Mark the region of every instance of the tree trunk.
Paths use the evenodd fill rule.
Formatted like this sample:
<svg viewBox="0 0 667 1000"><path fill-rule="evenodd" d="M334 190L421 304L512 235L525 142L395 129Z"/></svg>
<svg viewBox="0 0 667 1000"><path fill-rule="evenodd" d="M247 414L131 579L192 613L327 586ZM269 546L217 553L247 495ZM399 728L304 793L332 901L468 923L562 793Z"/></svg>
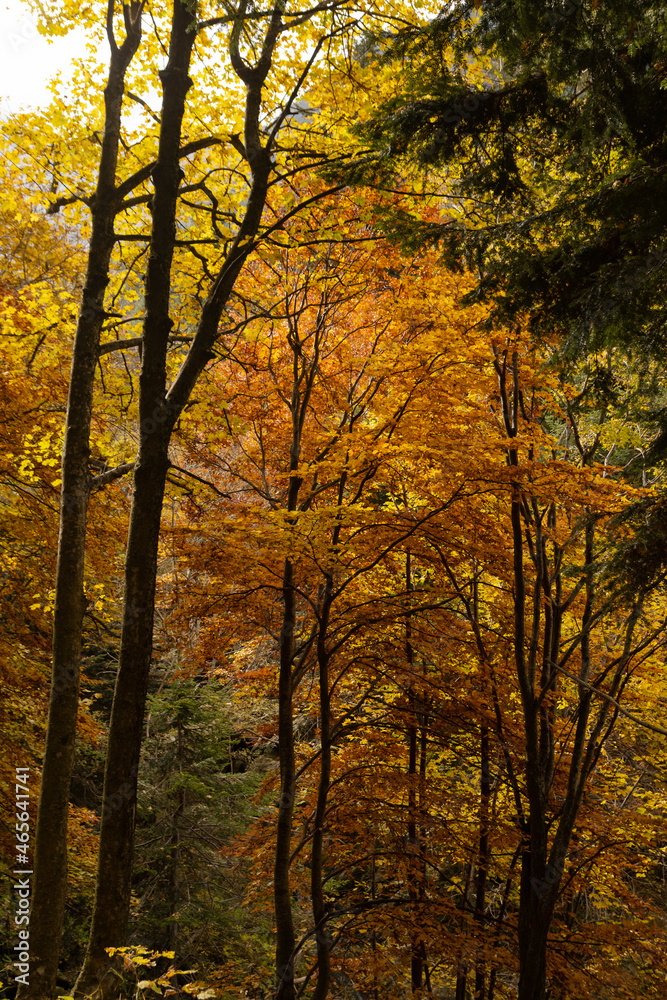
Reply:
<svg viewBox="0 0 667 1000"><path fill-rule="evenodd" d="M134 474L134 487L125 565L125 591L120 656L111 716L105 776L95 904L84 966L75 988L78 994L92 993L99 988L103 995L117 983L116 975L107 975L109 963L105 948L125 945L129 914L137 784L144 712L152 651L155 588L162 503L169 464L168 449L174 415L166 405L166 354L172 321L169 317L172 261L176 235L175 220L180 175L179 152L186 95L191 83L188 72L195 35L196 7L185 0L175 0L168 62L161 74L163 97L158 160L152 174L155 189L151 245L146 277L142 364L139 383L140 446Z"/></svg>
<svg viewBox="0 0 667 1000"><path fill-rule="evenodd" d="M420 698L421 706L418 716L420 731L419 793L419 815L420 819L419 838L419 852L418 856L419 864L419 899L423 909L426 899L427 877L427 861L426 856L427 828L426 781L429 718L424 696ZM430 993L432 989L427 957L426 944L422 938L421 945L421 957L425 988Z"/></svg>
<svg viewBox="0 0 667 1000"><path fill-rule="evenodd" d="M411 721L408 733L409 760L408 767L408 865L409 879L408 888L411 905L411 919L414 925L418 924L420 917L418 906L420 895L420 847L417 830L417 799L416 792L418 732L416 722ZM411 984L413 993L422 988L423 970L423 946L420 934L416 926L413 926L411 942ZM416 711L414 689L411 684L409 695L410 710L414 717Z"/></svg>
<svg viewBox="0 0 667 1000"><path fill-rule="evenodd" d="M276 849L274 867L274 900L276 923L276 969L277 997L281 1000L293 1000L295 994L294 985L294 965L295 935L292 911L289 875L290 871L291 839L295 789L295 771L292 690L292 666L296 617L293 584L293 568L290 560L286 558L283 577L283 623L280 640L279 705L278 729L280 768L280 795L278 811Z"/></svg>
<svg viewBox="0 0 667 1000"><path fill-rule="evenodd" d="M480 745L481 753L480 800L479 815L479 841L476 879L475 920L478 925L478 935L483 936L484 917L486 901L486 886L489 856L489 802L491 789L490 776L489 734L487 724L483 723L481 727ZM485 964L483 947L478 942L475 975L475 1000L485 1000Z"/></svg>
<svg viewBox="0 0 667 1000"><path fill-rule="evenodd" d="M280 637L279 695L279 714L278 725L280 772L280 793L274 867L274 903L276 923L276 975L277 997L281 1000L293 1000L295 995L294 966L296 944L290 887L291 844L294 803L296 790L293 715L293 695L296 682L294 659L296 623L296 596L293 562L286 557L283 574L283 621ZM296 328L289 343L293 352L293 379L290 405L292 422L292 438L290 448L287 512L296 512L302 480L297 474L301 453L302 430L317 369L320 330L316 332L314 355L310 362L306 361ZM295 523L289 517L287 523Z"/></svg>
<svg viewBox="0 0 667 1000"><path fill-rule="evenodd" d="M317 650L319 673L321 765L314 825L311 872L311 892L317 954L317 980L312 1000L327 1000L331 979L330 956L330 941L323 893L323 859L324 827L331 775L331 714L329 684L329 653L326 642L333 596L333 577L329 574L326 578L319 627ZM339 538L339 527L337 524L333 534L334 550Z"/></svg>
<svg viewBox="0 0 667 1000"><path fill-rule="evenodd" d="M169 918L166 939L166 949L172 951L176 950L178 936L179 874L181 858L181 821L185 811L185 789L182 783L183 763L183 724L180 714L177 719L177 749L178 771L181 778L175 797L176 806L172 815L172 823L168 859L168 896Z"/></svg>
<svg viewBox="0 0 667 1000"><path fill-rule="evenodd" d="M463 957L463 952L461 948L457 957L456 970L455 1000L465 1000L466 995L468 966ZM460 931L461 937L463 937L465 922L465 911L467 907L469 890L474 866L472 859L467 867L466 878L463 897L461 903L462 916L460 922Z"/></svg>
<svg viewBox="0 0 667 1000"><path fill-rule="evenodd" d="M420 896L420 860L421 846L418 841L417 826L418 729L417 722L417 709L414 685L414 653L412 643L411 605L409 603L406 618L405 645L405 654L409 677L408 699L410 718L408 729L408 887L410 901L411 919L414 925L411 938L411 987L413 993L422 988L424 946L416 926L420 918L418 903ZM406 592L410 603L412 591L411 551L407 549L405 566Z"/></svg>
<svg viewBox="0 0 667 1000"><path fill-rule="evenodd" d="M317 953L317 978L312 1000L326 1000L331 985L331 941L324 901L323 881L324 831L327 803L331 779L332 743L331 708L329 684L329 668L330 654L327 641L332 606L335 597L333 572L326 572L325 577L317 633L317 658L319 673L321 767L314 824L311 865L311 894ZM344 470L338 486L337 507L341 511L347 482L347 474ZM337 555L342 523L338 519L332 533L332 552Z"/></svg>
<svg viewBox="0 0 667 1000"><path fill-rule="evenodd" d="M119 203L115 187L125 73L141 41L141 3L132 3L125 9L126 39L119 48L110 33L111 57L107 84L105 88L105 124L96 192L90 201L92 224L86 277L73 348L62 464L62 486L53 629L53 670L37 820L33 866L34 872L30 930L31 969L29 985L18 988L20 1000L49 1000L54 996L63 928L67 883L67 822L78 709L84 599L84 570L87 514L90 489L89 447L95 373L101 331L104 319L104 298L109 279L109 265L114 243L114 221Z"/></svg>
<svg viewBox="0 0 667 1000"><path fill-rule="evenodd" d="M220 318L257 235L266 201L269 177L273 168L272 148L283 115L263 146L260 119L263 85L271 67L274 49L281 28L283 4L274 4L257 64L248 66L238 51L246 8L243 2L231 30L230 57L233 69L246 86L244 152L252 177L243 220L205 301L191 347L169 392L165 395L167 345L172 322L169 313L170 279L175 237L175 219L180 176L179 149L186 94L191 83L187 71L196 34L197 4L192 0L175 0L168 65L160 74L163 90L158 161L151 174L154 183L153 222L147 273L139 405L141 440L134 476L134 489L125 567L125 593L120 658L110 725L96 893L91 934L83 969L75 988L76 993L105 992L116 983L104 948L124 945L128 923L138 767L151 655L161 509L169 463L168 451L172 428L212 354L212 348L220 336Z"/></svg>
<svg viewBox="0 0 667 1000"><path fill-rule="evenodd" d="M549 891L547 886L543 891L532 873L530 850L523 850L520 893L519 940L520 974L518 1000L546 1000L547 939L553 911L553 905L540 905L540 899L544 891Z"/></svg>
<svg viewBox="0 0 667 1000"><path fill-rule="evenodd" d="M521 852L521 844L519 844L513 856L508 875L503 892L501 906L496 921L495 937L497 941L499 939L509 899L512 880L513 871ZM497 967L494 965L491 970L489 977L487 996L487 1000L494 1000L496 980L497 980Z"/></svg>
<svg viewBox="0 0 667 1000"><path fill-rule="evenodd" d="M547 937L548 925L534 928L533 933L522 952L518 997L518 1000L546 1000L547 943Z"/></svg>

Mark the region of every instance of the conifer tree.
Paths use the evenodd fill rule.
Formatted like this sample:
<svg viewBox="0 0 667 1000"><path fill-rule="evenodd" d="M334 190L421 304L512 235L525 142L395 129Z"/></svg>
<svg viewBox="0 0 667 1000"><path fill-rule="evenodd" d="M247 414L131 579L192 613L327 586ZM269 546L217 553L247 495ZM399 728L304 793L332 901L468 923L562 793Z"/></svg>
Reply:
<svg viewBox="0 0 667 1000"><path fill-rule="evenodd" d="M447 197L439 219L426 224L395 215L389 226L411 242L439 241L450 264L472 266L481 274L476 295L495 303L494 318L510 322L527 313L536 333L565 332L569 351L578 355L604 342L632 344L648 354L665 356L665 262L667 250L667 98L666 11L661 3L632 4L624 0L518 4L512 0L490 0L484 3L462 3L424 28L401 31L386 50L385 59L401 58L405 67L399 92L359 129L374 152L363 171L405 170L406 163L440 177L446 173Z"/></svg>

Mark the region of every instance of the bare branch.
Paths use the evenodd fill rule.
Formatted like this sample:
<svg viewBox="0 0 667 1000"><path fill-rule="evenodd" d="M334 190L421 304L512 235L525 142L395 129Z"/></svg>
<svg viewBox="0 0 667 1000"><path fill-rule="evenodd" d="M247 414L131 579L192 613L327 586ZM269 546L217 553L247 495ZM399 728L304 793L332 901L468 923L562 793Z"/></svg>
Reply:
<svg viewBox="0 0 667 1000"><path fill-rule="evenodd" d="M102 488L106 485L131 472L135 466L135 462L129 462L121 465L102 474L95 477L91 480L91 492L96 491Z"/></svg>
<svg viewBox="0 0 667 1000"><path fill-rule="evenodd" d="M151 162L137 171L116 188L116 195L120 200L127 194L149 178L156 164L155 162ZM183 158L195 152L218 145L221 145L223 141L220 137L209 136L185 144L179 151L179 157Z"/></svg>
<svg viewBox="0 0 667 1000"><path fill-rule="evenodd" d="M98 352L98 356L100 356L117 351L141 347L143 342L142 338L132 338L128 339L121 339L101 345ZM168 338L168 343L190 343L193 339L192 337L175 335Z"/></svg>
<svg viewBox="0 0 667 1000"><path fill-rule="evenodd" d="M73 195L71 196L61 197L50 203L46 211L46 215L51 215L58 214L61 208L77 202L82 202L89 205L89 197L82 195Z"/></svg>
<svg viewBox="0 0 667 1000"><path fill-rule="evenodd" d="M159 115L152 110L146 101L145 102L142 98L126 89L125 93L128 98L143 107L154 121L159 124L160 120Z"/></svg>

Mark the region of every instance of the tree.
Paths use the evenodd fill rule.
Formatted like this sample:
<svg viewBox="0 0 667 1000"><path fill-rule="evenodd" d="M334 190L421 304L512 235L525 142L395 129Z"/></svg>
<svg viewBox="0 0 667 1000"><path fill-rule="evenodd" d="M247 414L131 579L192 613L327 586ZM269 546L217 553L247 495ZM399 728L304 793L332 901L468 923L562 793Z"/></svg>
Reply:
<svg viewBox="0 0 667 1000"><path fill-rule="evenodd" d="M156 562L161 510L172 430L220 335L219 323L238 277L258 237L274 231L281 221L273 221L262 231L262 218L270 185L284 185L294 173L327 156L318 150L307 151L295 169L293 156L302 157L292 115L294 103L322 48L354 33L356 22L338 2L289 15L280 5L258 18L243 2L237 10L201 21L195 5L175 2L169 30L169 61L159 75L163 94L156 158L140 164L124 181L116 182L121 105L127 68L140 43L143 3L123 6L126 40L120 47L114 42L115 4L109 4L105 17L112 54L98 189L92 197L68 161L64 170L56 157L48 157L54 194L63 181L73 191L53 200L53 211L81 201L93 207L89 283L85 290L71 396L70 440L65 450L62 525L72 572L67 576L65 555L61 560L61 585L55 607L56 635L67 635L67 649L57 655L64 683L55 683L45 768L50 776L36 848L36 950L39 973L30 986L32 996L52 990L64 888L65 814L72 753L56 758L58 744L73 745L82 605L80 582L84 547L92 374L100 352L131 346L126 342L97 346L103 320L110 317L104 308L104 293L109 282L111 253L117 241L147 240L148 250L139 387L140 444L137 460L104 474L112 478L134 468L134 494L125 571L125 608L117 686L112 715L104 800L118 805L103 810L97 899L88 956L78 991L92 991L107 963L104 946L124 941L129 903L134 805L142 719L151 653ZM212 206L196 206L207 215L213 235L203 241L225 249L212 255L212 272L205 258L197 282L207 287L192 311L192 344L168 393L167 354L174 322L172 269L178 244L176 228L183 159L222 141L210 133L190 143L182 141L191 57L198 30L229 25L229 50L235 88L246 87L244 139L232 132L229 142L248 170L249 193L239 206L219 213L218 200L201 176L188 189L202 191ZM315 24L315 47L304 54L283 98L263 103L263 88L271 72L277 73L282 92L282 64L273 57L303 24ZM58 852L58 898L47 893L46 859ZM120 235L113 230L119 211L140 230ZM278 132L296 132L297 142L291 151L277 147ZM151 209L150 236L141 231L141 207ZM132 194L151 178L155 194ZM182 243L197 258L197 238ZM269 107L275 116L266 128L262 116ZM128 91L128 97L146 109L147 102ZM219 131L220 119L208 126ZM74 403L82 409L75 420ZM143 66L134 77L142 81Z"/></svg>
<svg viewBox="0 0 667 1000"><path fill-rule="evenodd" d="M386 165L398 156L431 171L445 170L454 192L464 200L438 221L415 230L423 238L441 241L448 259L481 268L478 294L495 303L494 316L504 323L526 313L532 328L546 334L557 327L577 354L609 340L639 345L650 354L661 350L664 219L661 212L665 138L664 13L659 4L644 5L640 13L622 0L601 7L598 3L575 3L558 10L545 1L518 13L514 4L496 0L481 7L463 3L425 28L400 32L391 54L410 55L402 91L361 129ZM484 221L466 213L467 198L489 213Z"/></svg>
<svg viewBox="0 0 667 1000"><path fill-rule="evenodd" d="M193 556L207 581L230 531L236 540L226 559L225 578L218 584L237 625L220 624L217 600L213 628L206 628L199 654L222 658L219 636L227 634L234 645L253 627L265 632L280 648L278 723L281 774L274 878L279 988L286 996L294 991L293 968L310 936L298 942L295 938L290 870L296 856L312 842L311 885L305 890L313 901L313 932L317 946L318 990L325 994L330 976L330 917L325 906L327 803L334 749L344 730L346 715L359 708L366 694L334 695L364 647L361 635L408 613L390 586L386 594L362 583L389 553L420 529L420 522L387 511L378 518L373 486L380 469L397 457L392 441L397 426L436 377L437 365L431 356L430 317L438 317L451 289L439 284L439 300L421 300L420 313L398 304L396 259L354 242L331 241L331 210L346 211L346 200L340 198L289 228L302 246L253 261L237 293L252 295L258 312L219 374L233 443L227 454L210 453L204 469L219 497L215 511L222 521L202 548L202 510L197 508ZM299 712L320 717L320 743L313 762L320 765L316 803L305 838L294 846L293 815L297 795L293 715L300 688L315 673L319 702ZM190 590L191 607L180 611L202 619L208 597L197 588ZM207 431L198 425L200 443L193 455L202 464ZM272 294L260 311L257 288L270 287ZM451 322L463 328L467 320L453 312ZM368 657L382 657L381 646Z"/></svg>
<svg viewBox="0 0 667 1000"><path fill-rule="evenodd" d="M83 249L73 229L43 217L39 196L26 177L13 169L9 157L2 165L6 196L0 223L0 256L3 279L1 305L3 325L2 366L3 429L0 438L0 489L4 513L1 545L3 573L1 661L5 694L1 724L7 752L3 758L2 784L8 817L13 814L14 768L17 762L30 767L30 822L34 824L40 785L41 758L48 704L48 666L51 656L51 618L54 599L63 422L67 398L67 372L72 345L74 311L82 282ZM120 536L126 529L122 496L113 487L111 499L94 492L95 521L90 536L84 581L86 613L82 621L82 638L86 648L98 641L106 626L101 597L109 589ZM96 846L90 810L79 799L64 814L68 825L71 872L68 910L90 892L85 880ZM99 727L85 700L77 705L77 732L82 745L90 748L99 738ZM105 429L107 412L101 405L96 425ZM3 853L7 861L14 852L13 838ZM74 943L69 937L64 950L70 955Z"/></svg>
<svg viewBox="0 0 667 1000"><path fill-rule="evenodd" d="M523 712L526 754L525 772L527 809L522 815L521 890L518 934L520 961L519 998L537 1000L546 993L547 937L560 887L563 870L587 784L618 713L618 702L633 672L632 661L665 630L661 619L648 637L636 635L646 596L641 592L614 621L615 642L601 642L596 626L605 609L598 610L594 569L596 542L594 506L583 509L579 530L583 536L583 577L566 593L563 576L563 557L567 546L557 541L558 515L554 501L542 506L533 489L528 492L518 476L511 486L511 515L513 556L514 628L513 653ZM560 792L555 822L549 819L549 799L556 778L557 708L555 699L560 675L572 679L571 658L576 649L581 663L574 676L578 683L578 704L566 788ZM520 422L532 420L519 381L517 350L510 359L508 351L496 353L502 416L509 443L508 466L519 469L519 450L511 442L527 430ZM584 597L578 634L564 636L563 619L581 592ZM526 548L535 567L531 611L524 562ZM583 464L590 462L591 452L578 443ZM528 447L528 462L538 458L532 442ZM603 696L599 709L593 708L593 695ZM549 844L549 826L555 827Z"/></svg>
<svg viewBox="0 0 667 1000"><path fill-rule="evenodd" d="M620 345L629 355L606 353L607 367L589 368L589 377L573 407L590 398L602 416L611 401L620 403L624 382L617 372L627 357L638 361L645 377L628 409L618 411L617 420L663 405L662 393L650 378L652 358L662 360L662 215L644 195L660 188L664 163L664 91L661 68L662 11L647 7L638 21L625 3L602 10L598 4L576 4L558 13L545 3L516 14L515 4L491 3L478 12L461 4L424 29L399 33L386 58L409 55L402 90L359 130L374 151L370 163L361 164L361 176L403 174L415 168L441 187L441 212L427 220L402 213L391 214L383 227L413 247L438 243L448 265L474 267L480 274L476 291L466 300L492 302L488 325L521 324L551 344L554 358L565 359L572 375L586 352L602 355L605 345ZM652 519L623 550L625 559L633 551L651 552L649 565L632 578L640 593L661 583L664 575L664 542ZM530 981L546 961L524 952L520 996L543 997L545 979ZM526 893L524 936L533 946L541 923ZM514 552L525 530L515 505ZM581 450L585 461L592 460L600 438Z"/></svg>
<svg viewBox="0 0 667 1000"><path fill-rule="evenodd" d="M177 952L177 967L190 966L196 961L201 970L203 961L235 963L239 949L252 961L252 953L235 926L242 884L227 857L229 841L246 826L252 811L252 799L262 775L261 769L251 769L238 750L239 734L231 731L229 693L218 679L186 678L184 669L177 666L170 673L165 669L158 691L151 693L147 707L147 732L142 753L138 802L137 859L132 883L139 898L137 926L140 938L147 947Z"/></svg>
<svg viewBox="0 0 667 1000"><path fill-rule="evenodd" d="M644 615L599 591L590 547L592 517L597 533L629 496L609 473L594 473L557 447L540 422L567 419L560 386L516 340L516 363L498 344L495 365L482 330L436 297L439 275L422 267L415 271L414 300L404 285L398 322L408 321L413 340L402 348L400 373L390 352L385 393L376 394L373 405L400 404L402 378L412 387L408 411L398 423L370 485L374 513L348 505L334 571L338 593L323 640L335 650L328 667L336 676L325 809L324 904L335 947L330 952L333 979L344 974L369 988L400 989L384 940L395 936L407 941L411 960L433 979L443 954L459 954L459 987L464 990L471 961L478 987L490 998L512 963L513 935L501 914L519 919L519 949L539 948L522 959L522 970L545 975L545 939L536 943L534 928L557 925L569 963L582 963L582 945L572 918L572 885L584 870L595 885L595 858L615 839L605 831L588 840L589 823L602 832L608 822L588 801L579 826L577 815L614 719L613 691L627 685L633 662L658 653L664 626L660 603L646 603ZM198 470L212 477L217 490L235 496L234 509L219 497L207 541L203 507L190 529L192 566L207 570L182 615L212 616L199 655L221 657L248 691L276 687L270 652L278 644L285 604L279 600L282 554L289 551L298 606L296 644L307 650L321 604L312 607L336 520L320 495L285 529L290 418L290 354L267 316L235 353L247 371L223 365L220 373L236 446L223 460L214 452ZM299 778L297 830L292 831L290 894L314 894L295 861L315 843L322 772L316 765L323 743L295 744ZM492 413L507 400L511 420L515 376L521 426L516 437L525 456L516 467L501 463L514 438ZM322 434L324 389L331 405L342 358L332 352L333 371L319 371L309 406ZM461 926L453 911L450 894L420 872L448 871L457 873L463 897ZM512 510L514 488L522 490L520 546L529 543L527 558L515 561ZM521 656L541 664L523 711L519 666ZM523 764L536 727L542 749L532 761L534 786L545 789L531 798ZM470 485L450 508L441 509L447 478L460 483L463 474ZM343 453L329 452L321 482L335 489ZM298 364L308 370L307 312L299 313ZM575 982L560 954L550 963L550 982ZM349 915L373 921L374 959L368 960L368 939ZM264 838L256 856L260 884L269 879ZM382 560L346 584L366 558L367 544ZM588 962L608 939L588 928ZM314 472L309 435L304 431L301 469ZM411 591L405 577L405 520L415 528L409 536ZM297 716L324 710L299 692ZM443 782L437 767L451 754L454 787ZM569 426L569 441L584 441L590 429L579 421ZM491 893L503 899L500 921L487 916ZM460 777L462 761L476 761L468 783ZM368 440L363 451L352 445L350 454L372 459ZM255 650L263 668L245 672ZM402 621L409 623L411 654L406 651ZM230 636L223 651L207 637ZM294 257L292 281L306 280ZM308 676L317 669L313 654L303 664ZM559 829L554 839L540 840L540 831ZM579 656L584 679L571 676ZM296 949L304 951L316 919ZM308 877L320 863L307 855ZM382 858L391 858L392 870L381 873ZM427 325L440 309L441 327ZM442 820L443 803L452 801L450 814ZM521 601L521 582L533 600ZM427 748L417 754L416 732ZM209 578L217 563L222 576Z"/></svg>
<svg viewBox="0 0 667 1000"><path fill-rule="evenodd" d="M489 1000L513 968L511 920L517 920L522 1000L578 987L605 946L605 930L577 939L577 893L604 868L622 822L612 729L617 717L637 722L625 699L632 675L652 670L664 625L660 593L651 586L617 589L613 573L604 577L606 540L625 530L616 516L634 495L620 486L604 446L606 408L590 404L585 384L602 370L600 358L572 371L578 389L556 383L519 330L486 333L487 310L454 302L472 283L437 269L428 252L407 264L382 244L365 250L377 197L333 198L302 170L342 157L333 111L313 122L322 77L345 70L343 39L359 35L343 4L304 12L237 10L203 21L192 4L177 0L163 26L170 39L159 124L151 118L149 81L157 79L151 43L126 70L126 95L152 124L146 134L127 121L111 199L98 219L113 245L100 278L102 321L97 328L100 387L82 380L91 404L76 429L79 453L95 452L75 469L84 493L110 482L123 495L122 474L133 472L134 497L125 567L122 637L103 800L98 888L89 953L77 990L110 989L105 945L123 942L128 928L137 773L154 644L155 584L167 596L176 583L158 579L167 482L197 526L178 524L189 543L189 606L174 609L174 624L190 613L188 642L205 621L198 658L216 654L220 627L237 685L278 697L278 834L272 858L279 994L294 997L299 962L318 999L354 983L388 996L454 977L460 998L474 975L476 993ZM218 107L206 118L192 96L201 32L227 26L231 49L230 99L246 87L244 141L228 108ZM511 80L503 86L522 147L513 160L497 128L488 146L505 164L493 181L506 206L519 205L523 189L512 180L526 162L545 206L555 198L546 168L530 167L525 97ZM50 174L53 207L82 220L89 146L80 167L55 143L35 158L38 185ZM187 790L181 781L170 809L166 909L175 920ZM652 840L633 801L631 845L613 855L640 870ZM283 100L285 47L311 29L318 42L306 52ZM423 212L422 232L442 236L442 213L436 202ZM54 684L52 724L73 739ZM177 738L187 732L195 705L176 705ZM261 670L243 672L244 656L265 650ZM64 512L82 553L86 516L68 520ZM300 741L296 728L317 717L320 732ZM58 912L42 906L37 919L58 929ZM143 336L105 340L137 321ZM42 993L54 969L52 952L36 986ZM297 96L308 72L316 82L294 112ZM36 468L34 445L24 436L25 468ZM556 135L568 95L551 108ZM66 812L65 765L56 809ZM554 926L562 938L551 956L546 943ZM614 960L618 981L632 951ZM614 428L606 444L626 453ZM465 231L453 249L478 244ZM274 825L259 822L258 842ZM145 287L138 270L147 252ZM353 64L352 77L373 71ZM44 824L38 844L47 857Z"/></svg>
<svg viewBox="0 0 667 1000"><path fill-rule="evenodd" d="M110 9L108 32L111 55L109 76L105 90L105 125L96 191L92 202L92 228L86 279L73 350L65 436L63 448L61 514L54 605L53 666L49 714L35 840L31 938L34 960L30 985L22 988L25 995L40 996L54 992L61 940L67 883L67 818L78 708L82 626L85 604L83 591L86 521L90 491L89 450L94 378L101 330L105 316L104 301L110 260L115 241L114 222L117 211L116 173L120 136L120 124L125 72L140 43L142 3L123 5L126 38L119 48L113 30L113 5Z"/></svg>

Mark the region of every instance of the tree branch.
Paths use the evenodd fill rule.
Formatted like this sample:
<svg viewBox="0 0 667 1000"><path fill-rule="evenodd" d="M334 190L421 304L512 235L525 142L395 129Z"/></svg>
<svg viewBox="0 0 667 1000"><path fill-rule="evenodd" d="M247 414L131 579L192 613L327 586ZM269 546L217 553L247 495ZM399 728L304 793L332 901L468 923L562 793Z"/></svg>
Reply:
<svg viewBox="0 0 667 1000"><path fill-rule="evenodd" d="M131 472L135 466L135 462L128 462L95 477L91 481L91 492L96 491L102 488L106 485L123 476Z"/></svg>
<svg viewBox="0 0 667 1000"><path fill-rule="evenodd" d="M98 353L98 357L116 351L142 347L143 339L139 337L140 338L122 339L116 340L100 346ZM169 343L190 343L193 338L185 336L171 336L167 339Z"/></svg>
<svg viewBox="0 0 667 1000"><path fill-rule="evenodd" d="M219 490L212 482L170 462L170 468L199 482L207 486L215 492L219 496L226 499L231 499L231 494Z"/></svg>
<svg viewBox="0 0 667 1000"><path fill-rule="evenodd" d="M119 199L124 198L126 194L135 189L140 184L149 179L156 164L155 161L146 165L132 175L116 188L116 194ZM223 141L220 137L209 136L198 140L195 140L182 146L179 151L179 158L185 157L197 151L217 145L221 145Z"/></svg>

